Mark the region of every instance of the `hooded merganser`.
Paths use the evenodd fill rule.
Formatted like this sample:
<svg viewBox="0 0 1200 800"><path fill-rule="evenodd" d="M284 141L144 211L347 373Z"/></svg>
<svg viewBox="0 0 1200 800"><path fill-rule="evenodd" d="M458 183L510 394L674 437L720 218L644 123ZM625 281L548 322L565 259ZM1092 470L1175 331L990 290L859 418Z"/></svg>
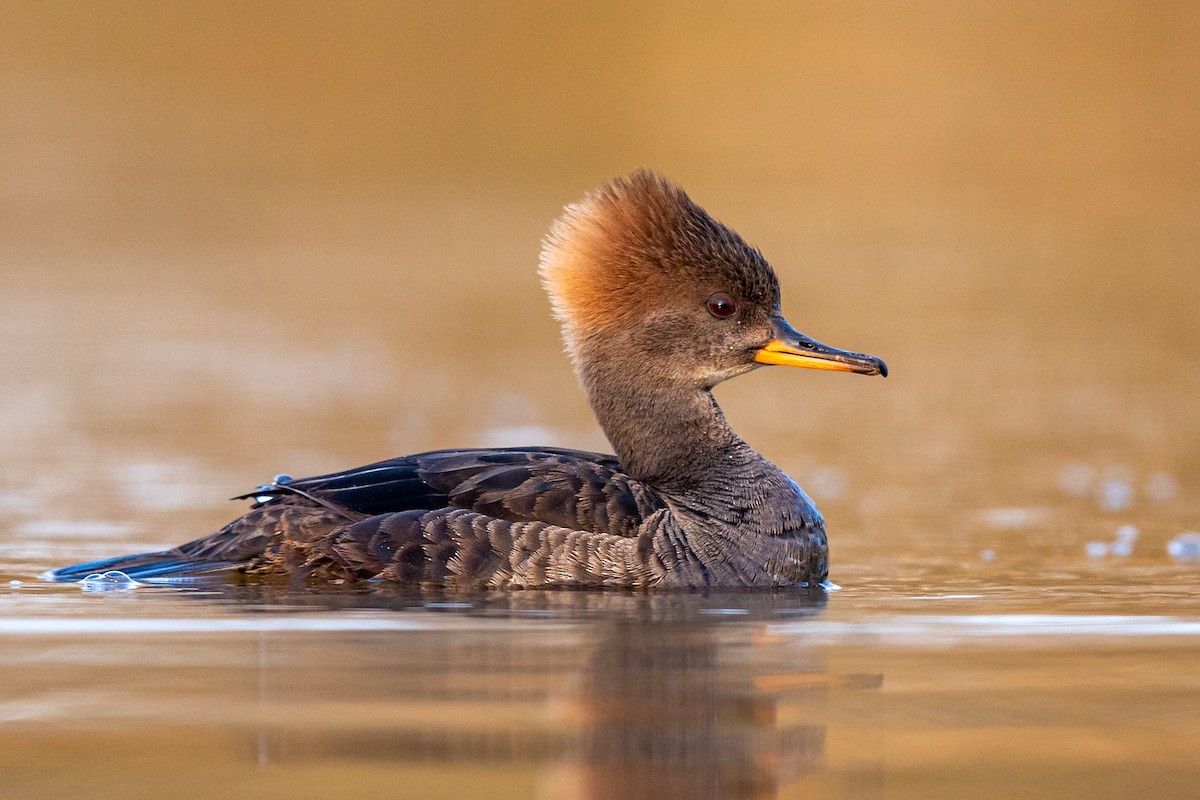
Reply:
<svg viewBox="0 0 1200 800"><path fill-rule="evenodd" d="M886 364L876 357L831 348L796 332L781 315L778 278L760 252L693 202L679 187L650 171L640 171L607 184L568 208L552 227L542 251L539 268L577 375L616 456L549 447L445 450L397 458L344 472L294 480L284 476L236 499L254 499L252 509L219 531L170 550L66 567L50 573L51 579L69 582L103 570L120 570L133 579L167 579L226 571L338 580L375 580L469 588L597 587L738 587L815 585L828 577L828 553L823 518L801 487L733 432L711 394L714 385L768 363L887 376Z"/></svg>

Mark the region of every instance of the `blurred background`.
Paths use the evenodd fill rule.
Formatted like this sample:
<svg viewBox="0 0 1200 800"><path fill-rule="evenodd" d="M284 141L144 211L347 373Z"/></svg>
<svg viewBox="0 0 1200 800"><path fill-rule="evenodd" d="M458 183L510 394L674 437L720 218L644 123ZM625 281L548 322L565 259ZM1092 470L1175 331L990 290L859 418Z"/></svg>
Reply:
<svg viewBox="0 0 1200 800"><path fill-rule="evenodd" d="M843 552L876 550L885 536L946 551L969 539L982 514L1001 529L1037 526L1067 552L1082 553L1081 515L1115 498L1118 511L1183 500L1200 483L1200 421L1197 416L1200 279L1200 11L1194 3L902 3L607 4L578 8L556 3L3 3L0 13L0 500L20 541L90 532L164 543L220 525L232 511L221 499L280 473L315 473L435 447L530 443L606 448L568 368L535 273L540 239L562 206L610 177L643 165L665 173L766 253L782 277L787 316L812 337L886 358L888 380L765 369L718 390L734 426L810 488L830 517Z"/></svg>

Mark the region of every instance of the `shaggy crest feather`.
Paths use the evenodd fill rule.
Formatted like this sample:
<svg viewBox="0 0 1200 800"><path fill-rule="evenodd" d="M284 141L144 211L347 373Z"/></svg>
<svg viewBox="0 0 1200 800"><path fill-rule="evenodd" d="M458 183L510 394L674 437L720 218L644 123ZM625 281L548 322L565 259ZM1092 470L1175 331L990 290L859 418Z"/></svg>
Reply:
<svg viewBox="0 0 1200 800"><path fill-rule="evenodd" d="M578 343L589 336L632 326L634 319L659 307L668 294L692 290L698 295L741 287L752 301L778 304L779 288L775 274L758 250L748 245L736 232L714 219L677 185L650 170L638 170L623 178L616 178L565 208L564 213L553 223L540 255L540 273L556 318L562 322L567 352L578 362Z"/></svg>

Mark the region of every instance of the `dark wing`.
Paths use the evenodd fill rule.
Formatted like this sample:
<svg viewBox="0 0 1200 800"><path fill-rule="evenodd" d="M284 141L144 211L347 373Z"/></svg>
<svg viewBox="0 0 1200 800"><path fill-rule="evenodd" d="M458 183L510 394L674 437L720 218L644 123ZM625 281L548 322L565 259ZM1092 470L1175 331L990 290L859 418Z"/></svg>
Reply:
<svg viewBox="0 0 1200 800"><path fill-rule="evenodd" d="M666 505L658 492L628 476L614 456L559 448L503 448L435 451L396 458L347 471L277 483L243 496L257 498L262 506L300 495L335 510L343 509L364 516L444 508L460 508L509 522L541 522L569 529L633 537L644 519Z"/></svg>
<svg viewBox="0 0 1200 800"><path fill-rule="evenodd" d="M658 575L652 555L632 539L646 532L642 522L666 506L659 493L626 475L614 457L560 448L437 451L394 459L343 472L295 480L281 478L242 497L256 499L255 508L214 533L172 549L65 567L47 574L54 581L78 580L94 572L119 569L136 580L176 580L231 570L349 579L376 577L410 583L465 583L472 586L645 585Z"/></svg>

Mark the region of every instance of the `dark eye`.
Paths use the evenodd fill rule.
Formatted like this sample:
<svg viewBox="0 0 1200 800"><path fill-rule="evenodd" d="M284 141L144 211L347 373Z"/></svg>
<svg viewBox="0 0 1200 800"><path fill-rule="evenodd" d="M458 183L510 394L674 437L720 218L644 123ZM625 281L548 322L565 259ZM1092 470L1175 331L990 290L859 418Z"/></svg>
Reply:
<svg viewBox="0 0 1200 800"><path fill-rule="evenodd" d="M723 292L718 292L710 296L707 301L707 309L714 317L723 319L731 316L736 312L736 307L733 299L727 294Z"/></svg>

